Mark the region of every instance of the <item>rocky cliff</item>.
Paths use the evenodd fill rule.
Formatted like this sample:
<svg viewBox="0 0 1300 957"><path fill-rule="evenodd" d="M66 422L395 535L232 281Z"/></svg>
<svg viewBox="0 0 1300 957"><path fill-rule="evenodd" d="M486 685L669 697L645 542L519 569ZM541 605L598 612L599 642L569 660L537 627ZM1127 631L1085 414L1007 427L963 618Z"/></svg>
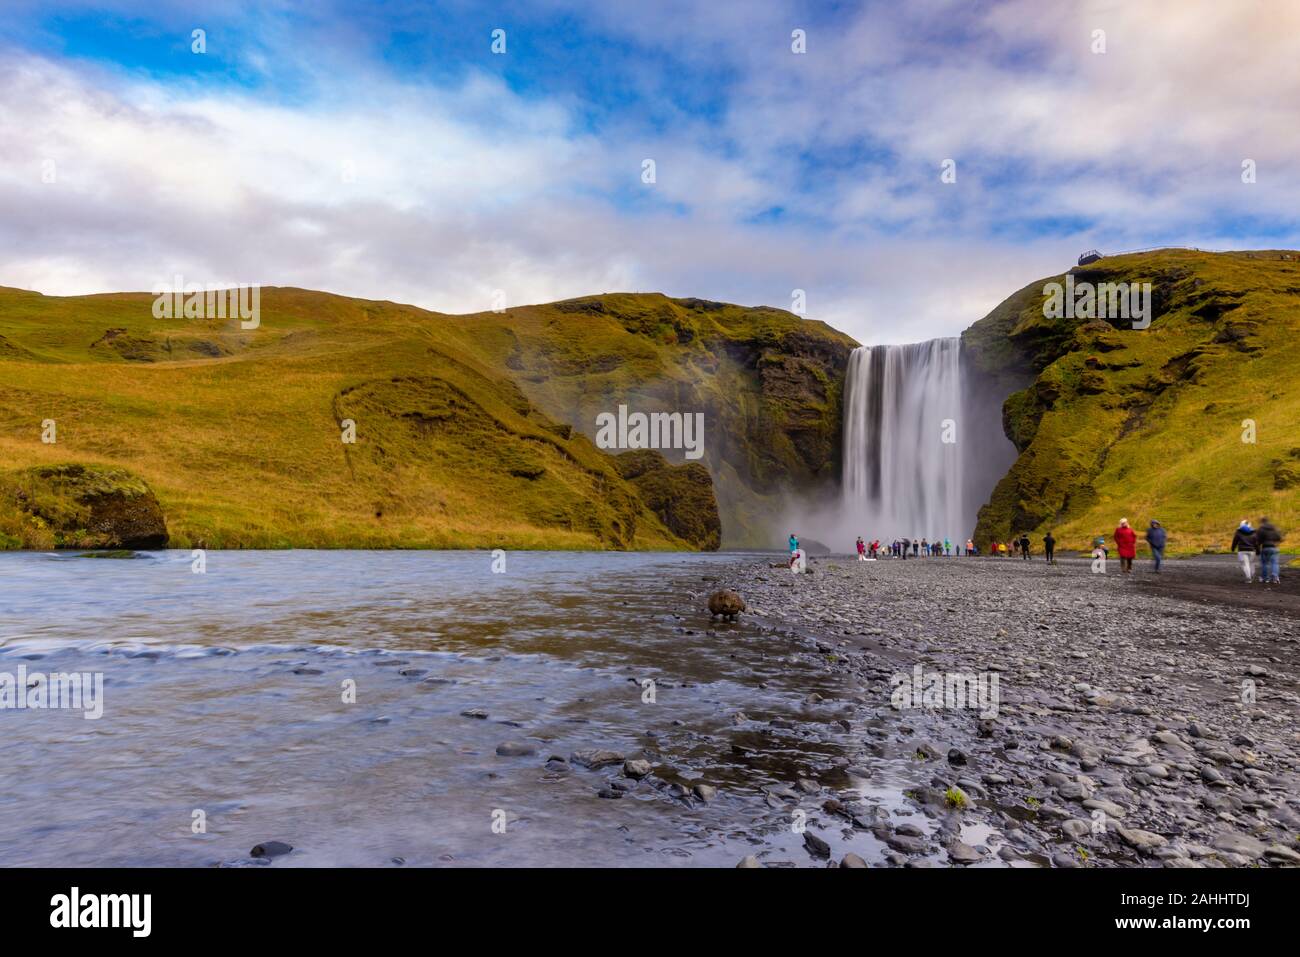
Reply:
<svg viewBox="0 0 1300 957"><path fill-rule="evenodd" d="M1169 249L1105 259L1071 271L1075 289L1150 285L1150 326L1114 314L1116 301L1107 296L1105 309L1078 309L1073 316L1056 315L1044 286L1066 283L1066 275L1046 278L1015 293L963 334L968 356L987 375L999 377L1010 394L1003 404L1004 429L1021 454L980 513L976 537L981 542L1021 532L1054 530L1063 547L1085 548L1094 535L1109 535L1122 516L1141 529L1154 517L1170 528L1171 547L1181 552L1226 546L1238 521L1267 514L1300 538L1300 254L1284 251L1213 253Z"/></svg>

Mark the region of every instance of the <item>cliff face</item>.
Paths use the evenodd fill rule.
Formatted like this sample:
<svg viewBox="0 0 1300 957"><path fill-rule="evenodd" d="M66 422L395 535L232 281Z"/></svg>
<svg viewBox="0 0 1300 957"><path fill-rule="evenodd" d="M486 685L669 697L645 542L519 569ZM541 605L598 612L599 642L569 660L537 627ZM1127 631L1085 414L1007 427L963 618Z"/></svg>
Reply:
<svg viewBox="0 0 1300 957"><path fill-rule="evenodd" d="M725 546L771 546L779 532L768 525L790 497L823 495L839 480L842 394L848 356L856 342L827 326L771 307L748 308L696 299L672 299L656 294L611 294L470 317L472 335L463 346L509 371L532 403L596 440L599 415L616 414L621 404L631 412L702 413L704 430L698 458L688 460L683 449L661 450L671 463L697 461L712 475L721 521L721 540Z"/></svg>
<svg viewBox="0 0 1300 957"><path fill-rule="evenodd" d="M1300 376L1300 254L1276 251L1214 254L1173 249L1104 259L1073 271L1073 284L1150 283L1150 327L1136 330L1130 318L1046 317L1044 285L1065 282L1065 275L1044 279L1015 293L962 336L972 361L1010 393L1003 405L1004 430L1021 454L980 512L976 538L981 544L1016 533L1054 530L1063 547L1085 548L1094 535L1109 535L1122 516L1141 529L1154 517L1167 526L1176 551L1225 546L1239 520L1267 514L1295 533L1300 519Z"/></svg>
<svg viewBox="0 0 1300 957"><path fill-rule="evenodd" d="M796 489L811 492L834 480L839 460L839 395L851 339L782 311L649 295L613 295L470 316L445 316L410 307L283 288L262 290L259 328L246 330L235 320L157 319L143 293L60 298L0 288L0 547L44 547L81 541L33 523L17 493L32 468L71 468L148 484L160 503L172 544L180 547L390 547L713 548L726 544L765 543L768 507ZM699 447L616 458L623 448L596 448L596 416L623 406L634 412L703 413Z"/></svg>

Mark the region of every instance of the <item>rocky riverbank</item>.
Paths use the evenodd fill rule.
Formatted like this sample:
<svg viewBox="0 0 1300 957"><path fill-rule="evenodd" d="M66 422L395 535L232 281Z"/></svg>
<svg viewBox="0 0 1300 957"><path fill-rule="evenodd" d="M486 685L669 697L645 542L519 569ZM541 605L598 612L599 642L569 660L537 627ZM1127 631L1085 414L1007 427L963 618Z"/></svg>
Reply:
<svg viewBox="0 0 1300 957"><path fill-rule="evenodd" d="M765 560L741 559L704 587L731 587L751 606L739 625L713 625L712 641L755 628L788 637L801 663L817 662L849 680L848 702L831 720L860 741L861 754L843 771L860 785L838 789L800 781L804 794L768 792L771 804L817 796L821 807L799 821L811 861L835 864L826 839L883 846L883 863L902 867L1006 862L1058 867L1160 866L1183 867L1294 866L1300 863L1300 797L1297 793L1300 603L1293 574L1278 590L1240 583L1234 563L1192 560L1168 563L1165 574L1093 574L1084 558L1059 562L951 558L861 563L840 558L817 561L810 576L795 576ZM901 765L910 777L902 807L892 807L869 786L877 768ZM951 694L927 701L924 692L933 675ZM762 851L742 861L742 867L781 863ZM983 701L953 701L966 689L984 691ZM844 853L840 866L861 865L861 855Z"/></svg>

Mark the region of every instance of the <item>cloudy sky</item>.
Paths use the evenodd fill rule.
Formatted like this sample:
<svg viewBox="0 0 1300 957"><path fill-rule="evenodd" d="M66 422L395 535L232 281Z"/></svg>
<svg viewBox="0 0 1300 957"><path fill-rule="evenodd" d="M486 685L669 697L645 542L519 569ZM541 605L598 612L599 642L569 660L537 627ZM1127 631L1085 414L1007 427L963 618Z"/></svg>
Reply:
<svg viewBox="0 0 1300 957"><path fill-rule="evenodd" d="M1064 270L1086 247L1115 251L1168 243L1220 249L1300 246L1300 4L1283 0L1031 0L885 3L545 0L518 3L289 0L5 0L0 26L0 283L58 295L149 288L180 273L188 281L294 285L460 313L490 308L495 289L512 305L627 289L789 307L793 289L806 291L807 312L873 344L954 334L1030 280ZM1243 161L1254 160L1257 182L1242 182ZM505 53L493 53L493 31L505 30ZM941 178L945 160L955 161L955 182ZM794 53L794 31L803 31L807 52Z"/></svg>

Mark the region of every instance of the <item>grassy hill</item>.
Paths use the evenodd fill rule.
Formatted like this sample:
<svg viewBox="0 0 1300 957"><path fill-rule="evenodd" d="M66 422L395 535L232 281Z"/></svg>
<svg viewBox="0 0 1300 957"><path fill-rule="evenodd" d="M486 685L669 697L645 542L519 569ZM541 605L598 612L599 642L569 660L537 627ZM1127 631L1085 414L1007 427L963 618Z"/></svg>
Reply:
<svg viewBox="0 0 1300 957"><path fill-rule="evenodd" d="M147 293L62 298L0 287L0 548L95 545L77 522L91 511L83 500L50 503L67 489L68 464L89 467L74 474L146 483L161 506L174 547L400 547L697 548L766 537L758 525L764 497L778 498L792 482L832 477L838 462L838 360L852 340L787 313L645 295L615 295L471 316L447 316L389 302L367 301L290 288L262 289L260 328L245 331L233 320L155 319ZM619 402L635 408L706 412L705 455L699 464L638 455L633 466L592 445L596 411L615 411ZM55 443L41 442L44 420L55 423ZM37 488L41 476L58 473L63 485ZM355 421L355 444L342 441L345 420ZM724 502L721 521L708 476Z"/></svg>
<svg viewBox="0 0 1300 957"><path fill-rule="evenodd" d="M630 409L703 412L705 418L704 463L712 475L722 518L723 544L772 547L785 537L767 526L786 503L802 495L813 498L838 482L841 452L841 404L847 358L857 342L828 326L770 307L749 308L697 299L673 299L657 294L610 294L510 310L507 318L491 313L475 314L456 326L460 346L510 373L529 400L552 416L595 438L597 415L627 403ZM684 461L679 452L665 452L674 463Z"/></svg>
<svg viewBox="0 0 1300 957"><path fill-rule="evenodd" d="M1154 517L1170 528L1170 549L1184 552L1226 547L1239 520L1269 515L1289 537L1285 548L1300 548L1300 254L1282 251L1211 253L1169 249L1109 258L1073 270L1076 282L1151 282L1154 319L1148 329L1136 330L1123 320L1045 318L1043 284L1064 281L1063 275L1042 280L1015 293L963 335L968 355L990 374L1032 383L1010 395L1003 407L1004 427L1021 454L980 514L976 537L981 543L1023 531L1054 531L1062 547L1085 548L1098 533L1109 537L1121 516L1141 529Z"/></svg>

